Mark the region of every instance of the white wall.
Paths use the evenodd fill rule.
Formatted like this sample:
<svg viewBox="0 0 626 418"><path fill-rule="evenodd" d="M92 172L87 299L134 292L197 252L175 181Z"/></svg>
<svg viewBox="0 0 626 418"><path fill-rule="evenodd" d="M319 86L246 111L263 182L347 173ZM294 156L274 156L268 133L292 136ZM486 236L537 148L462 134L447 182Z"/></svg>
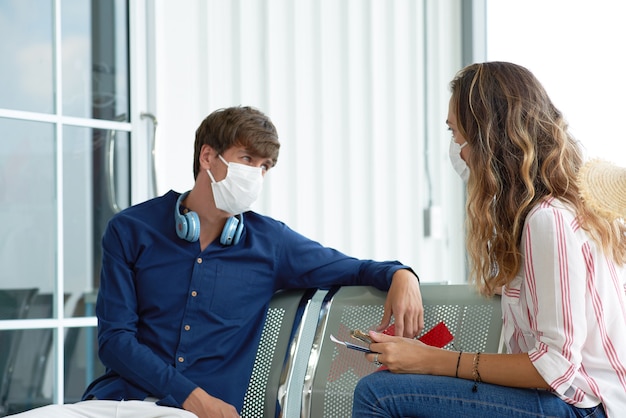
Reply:
<svg viewBox="0 0 626 418"><path fill-rule="evenodd" d="M444 123L447 113L448 83L460 65L459 0L434 1L398 0L287 0L195 1L175 2L155 0L155 109L159 122L157 136L158 193L173 189L180 191L190 189L193 183L192 166L194 131L204 117L217 108L240 104L258 107L272 118L278 129L282 144L278 165L267 176L262 199L255 209L281 220L305 235L359 258L398 259L413 266L425 281L465 281L462 218L462 185L450 167L447 154L449 137ZM435 227L436 236L425 237L421 213L431 203L441 211L441 220Z"/></svg>
<svg viewBox="0 0 626 418"><path fill-rule="evenodd" d="M490 0L487 6L487 59L511 61L527 67L536 75L569 123L572 133L582 143L589 158L598 157L626 166L626 137L621 126L626 110L626 84L623 80L626 66L626 24L626 2L619 0L526 0L522 2L514 0Z"/></svg>

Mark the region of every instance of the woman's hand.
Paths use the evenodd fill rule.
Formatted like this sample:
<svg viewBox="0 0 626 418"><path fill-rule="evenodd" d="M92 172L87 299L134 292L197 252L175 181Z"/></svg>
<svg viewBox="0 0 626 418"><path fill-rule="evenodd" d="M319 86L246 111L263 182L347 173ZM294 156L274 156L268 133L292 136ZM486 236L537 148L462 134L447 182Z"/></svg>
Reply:
<svg viewBox="0 0 626 418"><path fill-rule="evenodd" d="M369 334L373 341L368 348L375 353L366 354L366 358L371 362L377 361L387 367L391 372L398 373L433 374L432 369L435 354L441 349L427 345L416 339L388 335L372 331Z"/></svg>

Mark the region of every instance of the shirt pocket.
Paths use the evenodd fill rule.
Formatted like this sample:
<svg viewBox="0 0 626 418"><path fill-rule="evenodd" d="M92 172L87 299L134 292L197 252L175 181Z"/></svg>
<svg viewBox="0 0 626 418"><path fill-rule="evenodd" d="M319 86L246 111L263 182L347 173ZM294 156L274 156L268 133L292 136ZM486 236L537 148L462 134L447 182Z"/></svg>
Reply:
<svg viewBox="0 0 626 418"><path fill-rule="evenodd" d="M250 269L237 268L236 266L227 266L221 265L217 269L210 306L211 313L225 319L237 319L257 314L266 301L263 296L265 293L263 284L264 280Z"/></svg>

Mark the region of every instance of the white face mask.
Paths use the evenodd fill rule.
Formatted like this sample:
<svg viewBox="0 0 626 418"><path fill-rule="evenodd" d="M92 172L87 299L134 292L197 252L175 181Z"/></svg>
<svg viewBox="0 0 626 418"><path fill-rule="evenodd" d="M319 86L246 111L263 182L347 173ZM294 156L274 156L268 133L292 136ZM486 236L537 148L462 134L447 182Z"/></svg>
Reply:
<svg viewBox="0 0 626 418"><path fill-rule="evenodd" d="M223 180L216 182L211 172L207 168L207 172L212 182L212 189L215 203L217 208L233 215L239 214L249 210L251 206L257 199L262 189L263 181L262 167L254 167L243 164L228 162L219 154L220 160L229 167L226 176Z"/></svg>
<svg viewBox="0 0 626 418"><path fill-rule="evenodd" d="M465 183L468 181L470 172L469 168L466 163L461 156L461 152L462 148L466 146L468 142L465 142L461 145L457 143L453 138L450 143L449 150L449 155L452 165L454 169Z"/></svg>

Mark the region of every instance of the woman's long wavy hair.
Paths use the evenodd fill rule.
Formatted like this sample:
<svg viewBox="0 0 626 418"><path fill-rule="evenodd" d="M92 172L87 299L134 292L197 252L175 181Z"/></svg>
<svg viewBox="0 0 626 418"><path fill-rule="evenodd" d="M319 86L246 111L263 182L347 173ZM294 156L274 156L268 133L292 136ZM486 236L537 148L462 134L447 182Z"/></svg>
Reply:
<svg viewBox="0 0 626 418"><path fill-rule="evenodd" d="M598 245L618 264L626 263L626 226L620 221L609 222L586 206L580 197L576 177L583 162L582 152L578 144L568 132L568 126L561 113L553 104L542 86L530 71L518 65L504 62L489 62L470 65L459 72L450 84L452 94L451 103L457 117L457 128L467 141L470 149L467 163L470 169L467 203L467 246L471 267L470 278L484 294L491 295L495 288L508 284L516 276L522 264L521 239L525 219L531 209L547 197L558 198L577 213L581 225Z"/></svg>

